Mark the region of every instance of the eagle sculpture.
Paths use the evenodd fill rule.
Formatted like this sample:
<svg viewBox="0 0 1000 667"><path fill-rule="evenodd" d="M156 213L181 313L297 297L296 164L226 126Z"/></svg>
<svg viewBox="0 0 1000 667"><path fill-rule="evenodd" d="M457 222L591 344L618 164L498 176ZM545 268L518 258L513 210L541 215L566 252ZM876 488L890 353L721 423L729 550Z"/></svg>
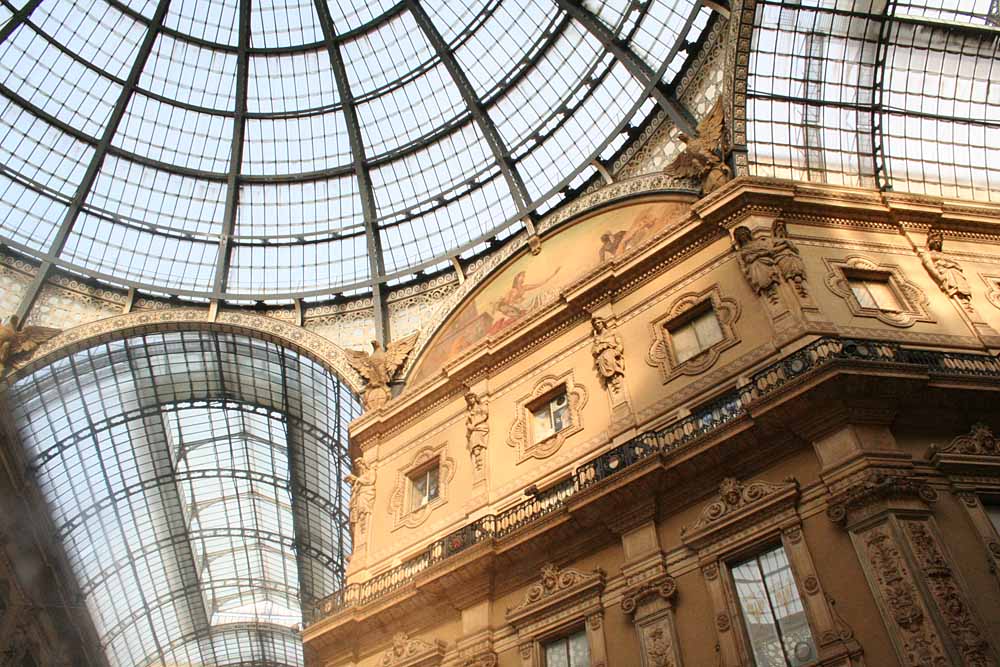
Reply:
<svg viewBox="0 0 1000 667"><path fill-rule="evenodd" d="M43 343L60 333L59 329L37 326L27 326L22 330L18 331L19 318L15 315L11 315L3 320L0 324L0 376L6 374L12 361L24 355L29 355L33 352Z"/></svg>
<svg viewBox="0 0 1000 667"><path fill-rule="evenodd" d="M685 144L685 148L664 170L667 174L681 178L695 178L702 182L702 194L708 194L718 188L731 178L731 170L725 162L729 149L725 128L725 120L720 96L698 126L698 137L692 138L683 133L679 133L679 139Z"/></svg>
<svg viewBox="0 0 1000 667"><path fill-rule="evenodd" d="M385 349L375 340L371 341L373 351L369 353L352 350L345 350L349 364L367 381L364 392L363 403L366 411L378 410L391 399L389 384L414 347L417 339L416 333L405 338L389 343Z"/></svg>

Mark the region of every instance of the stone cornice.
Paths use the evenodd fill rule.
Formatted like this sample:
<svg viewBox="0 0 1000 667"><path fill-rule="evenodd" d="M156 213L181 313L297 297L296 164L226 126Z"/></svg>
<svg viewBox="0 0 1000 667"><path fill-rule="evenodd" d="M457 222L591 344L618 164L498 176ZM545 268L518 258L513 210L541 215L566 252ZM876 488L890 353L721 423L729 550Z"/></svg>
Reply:
<svg viewBox="0 0 1000 667"><path fill-rule="evenodd" d="M585 573L569 568L561 569L551 563L542 568L540 581L529 588L523 601L518 605L506 611L507 622L516 627L525 625L547 614L553 609L561 608L589 598L598 600L605 587L606 577L604 572L598 569L590 573Z"/></svg>

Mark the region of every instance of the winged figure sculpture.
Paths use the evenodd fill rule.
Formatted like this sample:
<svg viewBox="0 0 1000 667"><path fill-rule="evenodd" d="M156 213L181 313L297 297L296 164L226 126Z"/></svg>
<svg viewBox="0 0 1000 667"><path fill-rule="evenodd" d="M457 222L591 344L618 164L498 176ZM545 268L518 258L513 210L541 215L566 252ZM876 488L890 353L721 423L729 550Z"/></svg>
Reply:
<svg viewBox="0 0 1000 667"><path fill-rule="evenodd" d="M37 326L28 326L18 331L19 318L15 315L11 315L3 320L0 324L0 375L5 374L9 369L11 362L24 355L29 355L33 352L43 343L60 333L59 329Z"/></svg>
<svg viewBox="0 0 1000 667"><path fill-rule="evenodd" d="M681 178L695 178L701 181L703 194L707 194L715 190L731 178L732 173L725 161L729 148L725 130L725 120L720 96L698 126L698 137L692 138L683 133L679 134L680 140L685 144L685 148L664 170L667 174Z"/></svg>
<svg viewBox="0 0 1000 667"><path fill-rule="evenodd" d="M415 333L407 337L389 343L385 350L375 339L371 342L373 351L369 353L352 350L345 350L348 362L367 382L364 392L363 403L366 411L378 410L391 399L389 384L414 347L417 340L417 334Z"/></svg>

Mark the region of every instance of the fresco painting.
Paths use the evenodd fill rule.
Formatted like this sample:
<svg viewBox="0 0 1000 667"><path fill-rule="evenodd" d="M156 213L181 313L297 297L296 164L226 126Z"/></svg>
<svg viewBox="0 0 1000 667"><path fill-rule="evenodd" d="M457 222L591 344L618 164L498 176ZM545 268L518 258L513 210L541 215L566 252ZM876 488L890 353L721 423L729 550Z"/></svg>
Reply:
<svg viewBox="0 0 1000 667"><path fill-rule="evenodd" d="M552 237L546 238L538 255L524 254L502 269L465 302L436 335L424 352L412 377L417 380L436 374L444 364L491 336L495 336L557 299L563 288L601 265L633 252L673 223L685 217L689 207L687 203L674 201L639 204L622 208L596 215L573 225Z"/></svg>

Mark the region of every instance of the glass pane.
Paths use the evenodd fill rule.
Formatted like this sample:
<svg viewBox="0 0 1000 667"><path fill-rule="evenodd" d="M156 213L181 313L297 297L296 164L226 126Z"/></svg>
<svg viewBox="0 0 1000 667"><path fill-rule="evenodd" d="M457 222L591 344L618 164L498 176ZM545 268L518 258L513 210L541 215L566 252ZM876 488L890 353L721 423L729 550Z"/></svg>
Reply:
<svg viewBox="0 0 1000 667"><path fill-rule="evenodd" d="M552 435L554 432L551 419L550 406L547 404L533 412L533 434L535 442L540 441Z"/></svg>
<svg viewBox="0 0 1000 667"><path fill-rule="evenodd" d="M852 291L860 306L864 308L878 308L876 301L869 291L866 282L860 279L849 279L849 283Z"/></svg>
<svg viewBox="0 0 1000 667"><path fill-rule="evenodd" d="M714 310L710 309L696 318L693 323L701 349L704 350L719 342L724 338L716 315Z"/></svg>
<svg viewBox="0 0 1000 667"><path fill-rule="evenodd" d="M693 322L682 325L674 330L670 331L671 341L672 341L677 362L682 363L698 354L702 350L699 345L698 338Z"/></svg>
<svg viewBox="0 0 1000 667"><path fill-rule="evenodd" d="M439 467L434 467L427 472L427 496L428 500L432 500L438 498L439 488Z"/></svg>
<svg viewBox="0 0 1000 667"><path fill-rule="evenodd" d="M816 658L813 642L804 609L783 547L761 555L760 561L772 607L776 616L789 662L794 667L810 662Z"/></svg>
<svg viewBox="0 0 1000 667"><path fill-rule="evenodd" d="M581 630L569 638L570 667L590 667L589 652L589 646L585 630Z"/></svg>
<svg viewBox="0 0 1000 667"><path fill-rule="evenodd" d="M567 645L567 639L561 639L545 644L545 667L570 667Z"/></svg>
<svg viewBox="0 0 1000 667"><path fill-rule="evenodd" d="M886 311L897 311L901 310L899 302L895 294L887 281L874 280L865 281L868 289L879 309Z"/></svg>
<svg viewBox="0 0 1000 667"><path fill-rule="evenodd" d="M743 616L746 629L757 667L786 667L784 655L762 576L756 558L734 567L732 573Z"/></svg>
<svg viewBox="0 0 1000 667"><path fill-rule="evenodd" d="M569 425L568 404L567 396L563 394L553 399L550 404L552 417L553 432L558 432Z"/></svg>
<svg viewBox="0 0 1000 667"><path fill-rule="evenodd" d="M416 508L421 506L426 502L427 488L427 477L424 473L413 479L413 507Z"/></svg>

